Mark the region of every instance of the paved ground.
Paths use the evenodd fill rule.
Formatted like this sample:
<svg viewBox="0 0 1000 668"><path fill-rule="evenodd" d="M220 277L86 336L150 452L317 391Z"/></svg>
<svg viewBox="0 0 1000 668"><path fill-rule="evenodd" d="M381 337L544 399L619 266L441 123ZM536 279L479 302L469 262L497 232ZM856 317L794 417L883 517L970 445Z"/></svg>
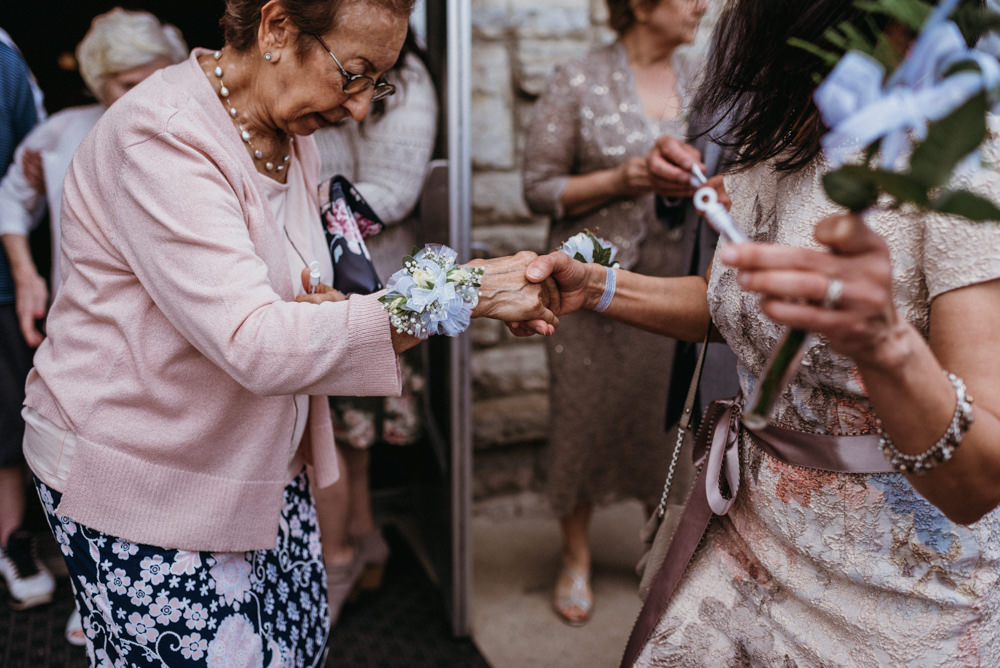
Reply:
<svg viewBox="0 0 1000 668"><path fill-rule="evenodd" d="M640 555L638 534L644 520L642 506L637 503L623 503L595 511L591 540L595 563L594 574L595 607L591 621L583 627L569 627L557 618L551 607L552 589L558 564L559 536L557 523L529 500L524 514L519 516L515 505L497 513L479 509L473 523L475 553L474 568L475 597L473 607L474 641L493 668L613 668L618 665L629 633L640 608L634 566Z"/></svg>

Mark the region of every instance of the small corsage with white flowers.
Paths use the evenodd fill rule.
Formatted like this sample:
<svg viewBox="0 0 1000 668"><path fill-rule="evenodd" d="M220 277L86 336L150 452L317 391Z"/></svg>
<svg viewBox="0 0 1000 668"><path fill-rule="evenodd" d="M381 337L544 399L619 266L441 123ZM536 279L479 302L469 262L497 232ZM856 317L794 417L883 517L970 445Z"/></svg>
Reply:
<svg viewBox="0 0 1000 668"><path fill-rule="evenodd" d="M614 270L620 266L615 259L618 250L615 245L597 236L588 229L572 236L563 243L559 250L573 258L579 261L596 263L606 268L604 292L593 310L603 312L608 308L614 296L616 289L616 274Z"/></svg>
<svg viewBox="0 0 1000 668"><path fill-rule="evenodd" d="M593 262L606 267L617 268L620 264L614 260L618 250L615 245L595 235L588 229L574 235L567 239L562 245L559 250L577 260L584 262Z"/></svg>
<svg viewBox="0 0 1000 668"><path fill-rule="evenodd" d="M456 266L457 253L445 245L429 244L403 259L403 267L390 277L385 294L378 298L390 315L390 323L396 331L424 339L434 334L457 336L469 327L472 311L478 303L480 287L484 269Z"/></svg>

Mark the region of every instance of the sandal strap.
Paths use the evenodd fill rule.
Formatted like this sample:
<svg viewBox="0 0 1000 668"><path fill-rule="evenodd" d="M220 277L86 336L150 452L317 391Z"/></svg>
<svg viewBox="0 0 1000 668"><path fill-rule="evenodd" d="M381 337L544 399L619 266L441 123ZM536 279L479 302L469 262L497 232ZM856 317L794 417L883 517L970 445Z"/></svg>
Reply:
<svg viewBox="0 0 1000 668"><path fill-rule="evenodd" d="M587 594L587 587L590 579L588 575L579 573L567 567L563 567L563 572L568 575L571 581L570 593L558 595L556 600L560 608L575 607L586 613L590 611L593 605L593 599Z"/></svg>

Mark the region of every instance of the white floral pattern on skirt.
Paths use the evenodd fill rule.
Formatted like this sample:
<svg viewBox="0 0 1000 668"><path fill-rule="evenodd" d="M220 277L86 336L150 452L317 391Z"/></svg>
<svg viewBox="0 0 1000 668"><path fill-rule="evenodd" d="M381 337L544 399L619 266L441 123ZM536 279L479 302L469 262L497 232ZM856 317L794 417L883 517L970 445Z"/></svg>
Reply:
<svg viewBox="0 0 1000 668"><path fill-rule="evenodd" d="M55 513L61 495L36 479L36 486L52 530L66 560L87 640L88 657L92 666L261 666L315 666L324 663L329 629L326 585L315 506L304 471L286 486L276 549L229 553L191 552L138 544L99 532Z"/></svg>

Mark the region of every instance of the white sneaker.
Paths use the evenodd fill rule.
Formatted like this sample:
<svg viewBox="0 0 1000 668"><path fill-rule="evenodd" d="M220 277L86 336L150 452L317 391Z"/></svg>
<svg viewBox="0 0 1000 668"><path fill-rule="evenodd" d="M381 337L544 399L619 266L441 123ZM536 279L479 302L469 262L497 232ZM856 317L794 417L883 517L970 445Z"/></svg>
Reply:
<svg viewBox="0 0 1000 668"><path fill-rule="evenodd" d="M30 533L21 528L12 533L8 539L6 548L0 548L0 573L6 581L11 600L9 604L12 609L21 610L46 603L52 600L55 584L53 575L41 562L37 556L33 539Z"/></svg>
<svg viewBox="0 0 1000 668"><path fill-rule="evenodd" d="M76 646L82 646L86 644L86 636L83 630L81 615L75 606L67 622L65 629L65 638L69 644Z"/></svg>

